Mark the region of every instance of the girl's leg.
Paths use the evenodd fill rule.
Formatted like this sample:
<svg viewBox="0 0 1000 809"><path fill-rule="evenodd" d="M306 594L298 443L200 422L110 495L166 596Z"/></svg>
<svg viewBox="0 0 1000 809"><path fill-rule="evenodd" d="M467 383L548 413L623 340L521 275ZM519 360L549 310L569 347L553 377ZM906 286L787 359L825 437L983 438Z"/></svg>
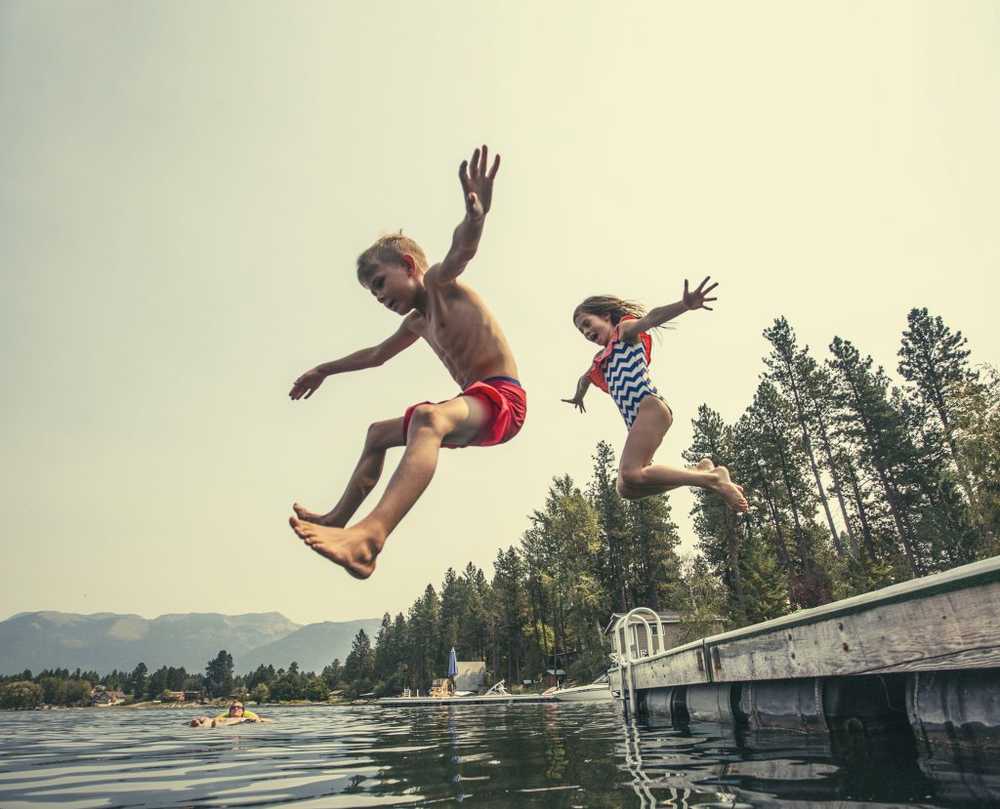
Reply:
<svg viewBox="0 0 1000 809"><path fill-rule="evenodd" d="M332 510L326 514L314 513L296 503L292 507L300 519L317 524L335 527L344 527L379 481L383 469L386 452L389 448L406 445L406 438L403 432L403 417L374 423L369 426L362 453L342 496Z"/></svg>
<svg viewBox="0 0 1000 809"><path fill-rule="evenodd" d="M693 486L715 491L723 497L731 508L738 511L746 511L748 505L740 489L732 483L725 467L716 467L711 470L701 468L702 464L690 469L681 469L660 465L652 465L652 459L672 421L670 410L663 402L652 396L647 396L640 405L637 417L629 433L622 453L617 490L625 499L636 499L662 493L681 486Z"/></svg>

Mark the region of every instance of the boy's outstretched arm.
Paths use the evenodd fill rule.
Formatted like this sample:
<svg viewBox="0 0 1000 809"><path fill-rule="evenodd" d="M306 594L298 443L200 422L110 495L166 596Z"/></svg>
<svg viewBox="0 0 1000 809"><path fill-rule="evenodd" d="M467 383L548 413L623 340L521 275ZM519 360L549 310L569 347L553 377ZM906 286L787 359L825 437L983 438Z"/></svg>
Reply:
<svg viewBox="0 0 1000 809"><path fill-rule="evenodd" d="M667 322L690 310L703 308L712 312L713 308L704 304L715 301L717 297L706 297L710 292L718 286L717 282L705 287L711 276L704 279L694 291L689 291L688 279L685 279L682 299L674 304L654 308L641 318L625 322L621 329L621 338L627 341L633 340L639 333L650 330Z"/></svg>
<svg viewBox="0 0 1000 809"><path fill-rule="evenodd" d="M346 356L314 367L296 379L289 393L291 399L309 398L328 376L341 373L379 366L414 343L419 338L404 321L398 331L378 345L362 349Z"/></svg>
<svg viewBox="0 0 1000 809"><path fill-rule="evenodd" d="M574 396L569 399L562 399L561 401L572 404L581 412L587 412L583 401L584 397L591 384L589 377L589 373L585 373L578 381L576 390Z"/></svg>
<svg viewBox="0 0 1000 809"><path fill-rule="evenodd" d="M459 176L465 198L466 216L454 231L452 245L438 269L438 280L449 282L456 279L476 253L486 215L491 207L493 183L499 168L500 158L497 154L488 169L488 148L484 145L475 150L470 161L461 161Z"/></svg>

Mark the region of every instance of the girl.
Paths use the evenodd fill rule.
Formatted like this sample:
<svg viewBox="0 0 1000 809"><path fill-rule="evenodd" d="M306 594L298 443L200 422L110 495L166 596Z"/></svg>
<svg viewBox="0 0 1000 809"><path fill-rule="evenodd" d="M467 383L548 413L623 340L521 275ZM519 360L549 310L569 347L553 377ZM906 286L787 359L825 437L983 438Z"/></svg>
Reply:
<svg viewBox="0 0 1000 809"><path fill-rule="evenodd" d="M585 338L604 347L596 355L590 368L579 380L574 398L562 400L585 412L583 398L592 382L611 395L623 416L629 431L621 457L617 488L620 495L627 499L636 499L665 492L680 486L696 486L717 492L734 511L745 512L749 506L740 487L732 483L725 467L714 467L710 459L704 459L693 469L680 469L652 464L653 457L673 419L672 412L651 382L648 369L651 352L650 330L659 327L689 310L702 309L713 310L706 303L716 301L716 297L706 297L718 284L705 287L710 278L706 277L694 292L689 291L687 279L681 301L646 312L640 305L611 296L593 296L584 300L573 312L573 323Z"/></svg>

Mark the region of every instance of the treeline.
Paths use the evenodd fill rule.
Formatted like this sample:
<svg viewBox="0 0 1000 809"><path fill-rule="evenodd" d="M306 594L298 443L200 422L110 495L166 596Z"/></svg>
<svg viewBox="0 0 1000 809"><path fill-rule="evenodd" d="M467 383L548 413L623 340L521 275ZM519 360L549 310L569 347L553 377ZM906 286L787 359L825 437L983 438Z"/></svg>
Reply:
<svg viewBox="0 0 1000 809"><path fill-rule="evenodd" d="M443 676L450 647L455 646L459 659L485 660L491 676L512 683L537 679L548 669L562 669L579 681L604 670L608 660L602 630L611 613L644 606L680 612L689 638L697 637L716 617L738 627L1000 553L1000 379L995 368L972 366L966 339L924 308L910 311L899 351L900 386L849 341L835 336L824 359L816 359L783 317L763 332L770 347L753 401L732 425L706 404L698 409L692 444L683 455L693 464L706 457L728 468L745 489L752 508L748 515L736 516L717 496L698 490L692 514L699 552L682 564L676 552L678 537L667 495L627 502L615 490L616 462L609 444L598 444L590 480L582 490L567 476L556 478L518 545L497 552L491 577L471 563L460 574L449 568L438 590L430 584L405 614L385 615L374 645L360 632L342 678L348 693L397 693L404 687L427 689L433 676Z"/></svg>
<svg viewBox="0 0 1000 809"><path fill-rule="evenodd" d="M130 672L114 670L105 676L96 672L56 668L43 670L36 675L29 670L10 676L0 676L0 708L32 708L42 705L74 707L91 705L100 694L107 694L111 700L116 696L130 703L155 700L174 701L182 697L187 700L215 699L235 696L260 702L301 700L326 701L331 691L340 685L341 664L336 660L320 674L300 671L297 662L292 662L287 669L264 665L245 675L235 675L232 656L224 649L206 665L204 673L188 673L184 667L163 666L152 673L142 661Z"/></svg>

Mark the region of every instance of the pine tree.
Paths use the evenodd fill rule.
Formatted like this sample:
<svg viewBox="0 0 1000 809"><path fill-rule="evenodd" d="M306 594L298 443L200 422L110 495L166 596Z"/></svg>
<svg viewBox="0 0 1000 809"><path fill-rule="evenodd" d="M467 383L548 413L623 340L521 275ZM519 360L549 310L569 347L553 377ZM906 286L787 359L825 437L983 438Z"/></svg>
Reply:
<svg viewBox="0 0 1000 809"><path fill-rule="evenodd" d="M638 605L631 601L624 575L630 564L626 550L629 546L625 503L616 490L617 473L614 453L608 442L600 441L592 458L594 463L592 477L587 490L588 497L597 515L598 523L599 552L596 559L595 571L602 588L607 597L604 607L604 613L624 612Z"/></svg>
<svg viewBox="0 0 1000 809"><path fill-rule="evenodd" d="M207 664L205 676L206 688L210 696L214 697L227 696L231 693L233 685L233 657L225 650L220 650L217 656ZM165 675L164 684L156 683L158 690L156 696L165 688Z"/></svg>
<svg viewBox="0 0 1000 809"><path fill-rule="evenodd" d="M665 495L658 495L628 502L626 506L626 523L632 542L631 555L635 560L628 588L632 595L632 603L658 610L675 599L680 580L679 571L680 564L676 552L679 540L676 524L671 520L669 497Z"/></svg>
<svg viewBox="0 0 1000 809"><path fill-rule="evenodd" d="M827 498L813 446L808 377L815 365L808 357L806 349L798 349L794 333L784 317L777 318L773 326L764 330L763 335L772 344L772 353L764 358L768 369L766 377L777 383L787 399L792 403L795 422L800 432L802 446L808 458L819 501L824 511L832 540L839 554L844 552Z"/></svg>
<svg viewBox="0 0 1000 809"><path fill-rule="evenodd" d="M868 466L879 484L897 533L905 561L905 577L922 574L927 563L920 557L908 498L902 488L899 474L902 463L912 460L915 455L903 425L901 415L892 409L888 394L889 383L882 369L873 370L873 360L869 357L862 359L857 349L848 341L835 337L830 347L833 358L829 362L836 388L836 396L839 408L838 425L843 436L855 446L859 461Z"/></svg>
<svg viewBox="0 0 1000 809"><path fill-rule="evenodd" d="M370 639L366 632L360 628L352 643L352 649L347 658L344 665L343 676L345 680L353 685L352 690L357 693L363 693L371 687L375 671L375 657L371 645ZM293 663L290 667L290 672L297 673L297 664Z"/></svg>
<svg viewBox="0 0 1000 809"><path fill-rule="evenodd" d="M695 530L699 538L699 546L707 562L722 581L729 595L729 616L737 623L744 624L747 611L740 562L740 535L736 516L717 495L698 488L694 493L695 503L692 513ZM720 415L706 405L701 405L693 422L694 433L691 446L683 455L690 463L696 463L707 457L719 466L732 466L733 450L732 430L723 421Z"/></svg>
<svg viewBox="0 0 1000 809"><path fill-rule="evenodd" d="M898 371L913 387L914 395L934 417L940 429L943 443L947 448L947 455L958 483L964 492L973 517L981 511L976 493L977 489L970 474L967 459L961 449L956 422L956 403L961 393L976 385L979 375L969 362L970 351L967 347L967 341L960 331L953 333L940 316L931 316L926 308L913 309L908 313L908 327L903 333ZM982 542L988 542L988 527L980 520L976 524Z"/></svg>

